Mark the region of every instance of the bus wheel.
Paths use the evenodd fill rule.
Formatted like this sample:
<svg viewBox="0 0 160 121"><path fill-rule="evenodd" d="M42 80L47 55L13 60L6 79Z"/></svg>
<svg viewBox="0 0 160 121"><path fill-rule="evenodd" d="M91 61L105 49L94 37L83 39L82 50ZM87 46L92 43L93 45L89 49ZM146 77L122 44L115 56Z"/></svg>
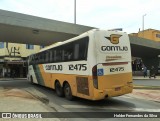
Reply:
<svg viewBox="0 0 160 121"><path fill-rule="evenodd" d="M58 80L55 84L55 90L57 95L61 97L63 96L63 90Z"/></svg>
<svg viewBox="0 0 160 121"><path fill-rule="evenodd" d="M69 84L67 82L64 86L64 93L65 97L69 100L72 100L73 98L71 89Z"/></svg>

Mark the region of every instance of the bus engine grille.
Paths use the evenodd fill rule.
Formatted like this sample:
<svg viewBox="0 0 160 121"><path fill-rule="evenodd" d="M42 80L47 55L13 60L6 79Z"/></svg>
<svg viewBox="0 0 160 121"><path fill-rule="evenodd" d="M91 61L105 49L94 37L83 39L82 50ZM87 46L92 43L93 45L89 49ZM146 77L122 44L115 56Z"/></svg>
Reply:
<svg viewBox="0 0 160 121"><path fill-rule="evenodd" d="M77 87L77 92L80 93L87 95L89 95L89 91L88 82L88 78L86 77L76 77Z"/></svg>

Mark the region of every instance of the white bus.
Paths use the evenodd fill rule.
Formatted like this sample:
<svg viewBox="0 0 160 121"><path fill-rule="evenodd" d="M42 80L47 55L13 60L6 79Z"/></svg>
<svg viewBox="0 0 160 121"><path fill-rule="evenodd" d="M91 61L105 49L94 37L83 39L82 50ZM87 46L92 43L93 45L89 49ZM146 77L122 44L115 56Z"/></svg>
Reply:
<svg viewBox="0 0 160 121"><path fill-rule="evenodd" d="M28 79L33 83L39 84L47 87L55 89L58 96L64 96L68 99L71 100L74 96L91 100L100 100L108 97L119 96L124 94L131 93L133 89L132 77L131 58L131 52L129 38L127 34L125 33L114 31L109 31L95 29L84 33L78 36L60 43L54 44L48 47L43 49L39 52L30 56L29 57L28 75Z"/></svg>

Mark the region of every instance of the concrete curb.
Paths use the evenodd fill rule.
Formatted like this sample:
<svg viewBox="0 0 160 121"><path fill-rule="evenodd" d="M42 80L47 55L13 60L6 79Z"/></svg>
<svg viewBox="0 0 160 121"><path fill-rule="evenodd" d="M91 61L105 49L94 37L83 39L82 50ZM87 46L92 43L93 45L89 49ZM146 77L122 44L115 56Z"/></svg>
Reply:
<svg viewBox="0 0 160 121"><path fill-rule="evenodd" d="M146 86L136 85L135 84L134 89L145 89L156 90L160 90L160 86Z"/></svg>
<svg viewBox="0 0 160 121"><path fill-rule="evenodd" d="M28 78L0 78L0 80L26 80Z"/></svg>
<svg viewBox="0 0 160 121"><path fill-rule="evenodd" d="M151 79L147 78L149 79L145 78L147 79L137 78L133 78L133 80L153 80L160 81L160 79L156 79L152 78Z"/></svg>
<svg viewBox="0 0 160 121"><path fill-rule="evenodd" d="M142 76L133 76L133 80L150 80L151 79L156 80L160 80L160 76L156 76L156 78L150 77L152 78L146 77L145 78Z"/></svg>

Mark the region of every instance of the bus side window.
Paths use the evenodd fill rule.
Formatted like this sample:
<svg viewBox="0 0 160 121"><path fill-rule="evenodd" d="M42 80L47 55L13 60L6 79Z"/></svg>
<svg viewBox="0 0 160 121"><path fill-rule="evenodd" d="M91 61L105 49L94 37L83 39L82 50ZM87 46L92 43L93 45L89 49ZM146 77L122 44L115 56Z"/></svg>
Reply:
<svg viewBox="0 0 160 121"><path fill-rule="evenodd" d="M86 60L88 47L88 38L83 38L82 42L81 40L79 44L80 47L79 47L81 51L80 51L79 55L79 59L82 60Z"/></svg>
<svg viewBox="0 0 160 121"><path fill-rule="evenodd" d="M63 50L62 55L62 56L63 59L61 60L66 61L67 61L67 51L65 50Z"/></svg>
<svg viewBox="0 0 160 121"><path fill-rule="evenodd" d="M39 55L35 54L35 62L34 60L35 63L33 64L37 64L38 62L38 56Z"/></svg>
<svg viewBox="0 0 160 121"><path fill-rule="evenodd" d="M73 60L73 56L72 52L68 52L68 60Z"/></svg>
<svg viewBox="0 0 160 121"><path fill-rule="evenodd" d="M74 49L74 60L77 60L79 57L79 44L75 44Z"/></svg>
<svg viewBox="0 0 160 121"><path fill-rule="evenodd" d="M49 61L49 51L46 51L45 56L46 54L45 59L45 63L48 63Z"/></svg>
<svg viewBox="0 0 160 121"><path fill-rule="evenodd" d="M86 60L87 58L88 45L89 37L84 37L86 38L82 38L76 42L75 41L74 50L74 60Z"/></svg>
<svg viewBox="0 0 160 121"><path fill-rule="evenodd" d="M35 64L35 55L33 55L32 60L32 64Z"/></svg>
<svg viewBox="0 0 160 121"><path fill-rule="evenodd" d="M56 62L56 50L53 50L53 54L52 52L53 56L52 55L53 62Z"/></svg>
<svg viewBox="0 0 160 121"><path fill-rule="evenodd" d="M37 64L40 63L40 54L41 53L37 54Z"/></svg>
<svg viewBox="0 0 160 121"><path fill-rule="evenodd" d="M56 48L56 62L61 62L62 60L62 51L59 47L57 50Z"/></svg>
<svg viewBox="0 0 160 121"><path fill-rule="evenodd" d="M45 61L45 53L43 51L42 56L42 63L46 62Z"/></svg>
<svg viewBox="0 0 160 121"><path fill-rule="evenodd" d="M64 47L63 48L63 54L62 52L63 59L61 60L66 61L73 61L73 55L74 49L73 51L74 46L73 48L73 43L71 43L73 42L69 43Z"/></svg>
<svg viewBox="0 0 160 121"><path fill-rule="evenodd" d="M40 63L43 63L43 53L40 53Z"/></svg>
<svg viewBox="0 0 160 121"><path fill-rule="evenodd" d="M61 45L62 55L62 61L66 61L67 59L67 50L66 52L67 44L66 47L62 46Z"/></svg>
<svg viewBox="0 0 160 121"><path fill-rule="evenodd" d="M40 63L42 63L42 53L40 53Z"/></svg>
<svg viewBox="0 0 160 121"><path fill-rule="evenodd" d="M29 56L29 64L30 66L33 62L33 56L31 56L33 55Z"/></svg>
<svg viewBox="0 0 160 121"><path fill-rule="evenodd" d="M52 53L54 52L51 50L49 50L49 54L50 54L49 58L49 62L52 62L53 58L52 56L54 55Z"/></svg>
<svg viewBox="0 0 160 121"><path fill-rule="evenodd" d="M32 64L35 64L35 54L32 59Z"/></svg>
<svg viewBox="0 0 160 121"><path fill-rule="evenodd" d="M67 49L67 60L69 61L73 61L73 51L74 53L73 47L73 43L70 43L68 48Z"/></svg>

